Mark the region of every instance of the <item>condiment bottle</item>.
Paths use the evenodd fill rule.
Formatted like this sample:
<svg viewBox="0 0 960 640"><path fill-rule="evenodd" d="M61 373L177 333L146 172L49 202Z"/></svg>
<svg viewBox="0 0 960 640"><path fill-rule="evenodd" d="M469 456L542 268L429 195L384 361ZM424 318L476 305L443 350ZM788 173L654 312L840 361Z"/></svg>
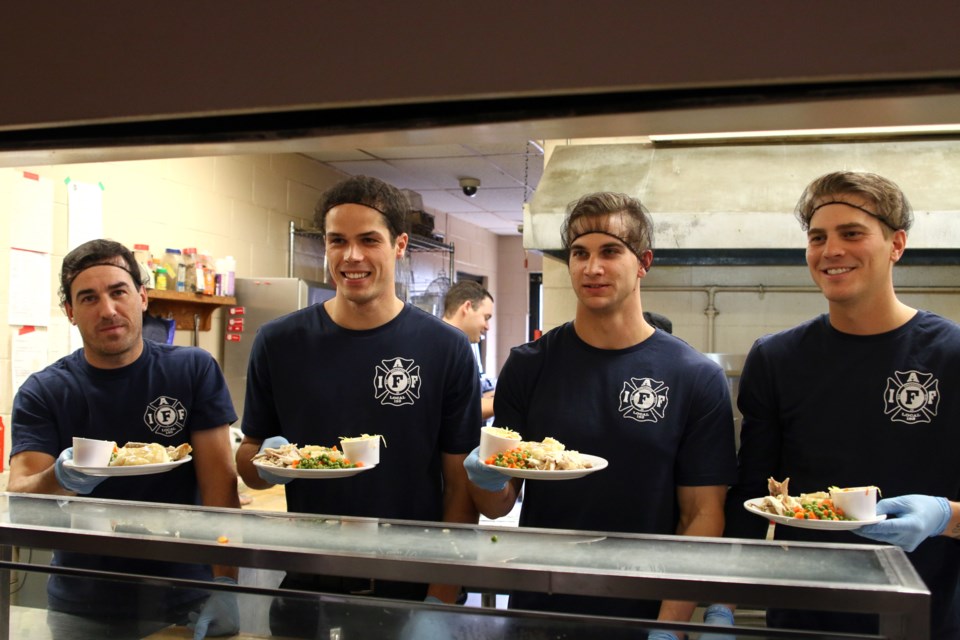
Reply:
<svg viewBox="0 0 960 640"><path fill-rule="evenodd" d="M140 268L141 283L148 289L155 287L153 271L151 265L152 261L152 257L149 250L149 245L145 244L134 244L134 257Z"/></svg>
<svg viewBox="0 0 960 640"><path fill-rule="evenodd" d="M156 270L155 281L155 288L158 290L167 290L168 286L168 277L166 268L163 266L158 266Z"/></svg>
<svg viewBox="0 0 960 640"><path fill-rule="evenodd" d="M198 289L197 268L197 252L196 248L184 248L182 253L184 269L184 290L192 293L196 293ZM200 287L202 290L202 277L200 280L201 284Z"/></svg>
<svg viewBox="0 0 960 640"><path fill-rule="evenodd" d="M184 280L185 274L185 270L182 257L181 250L173 248L167 248L165 253L164 264L168 281L167 286L168 290L185 291L185 286Z"/></svg>
<svg viewBox="0 0 960 640"><path fill-rule="evenodd" d="M209 252L205 251L202 254L200 259L202 264L204 278L203 293L207 295L215 295L215 275L214 266Z"/></svg>

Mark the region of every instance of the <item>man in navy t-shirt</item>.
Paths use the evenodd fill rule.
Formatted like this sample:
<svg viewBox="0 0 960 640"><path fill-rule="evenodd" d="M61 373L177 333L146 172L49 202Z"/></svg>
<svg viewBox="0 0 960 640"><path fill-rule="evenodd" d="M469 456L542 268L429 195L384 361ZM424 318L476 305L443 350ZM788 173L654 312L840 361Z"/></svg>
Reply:
<svg viewBox="0 0 960 640"><path fill-rule="evenodd" d="M68 318L80 331L84 347L30 376L19 389L13 404L9 491L38 493L238 508L237 479L227 427L237 418L223 377L215 360L205 350L154 343L142 338L142 319L148 303L136 260L125 246L109 240L90 240L65 255L60 275L62 304ZM176 622L202 593L153 588L135 583L110 583L55 575L48 583L49 609L85 617L66 622L62 633L74 638L81 627L108 637L122 637L123 624L142 634L153 624ZM90 475L73 468L73 436L114 441L121 446L129 442L159 443L164 446L191 445L193 461L161 474L112 478ZM53 564L99 570L235 582L236 568L222 567L55 552ZM198 634L236 631L236 600L219 591L197 622ZM226 616L213 621L213 609L224 605ZM59 618L51 616L51 628L60 638L56 625Z"/></svg>
<svg viewBox="0 0 960 640"><path fill-rule="evenodd" d="M529 481L524 485L520 526L639 533L720 536L723 530L723 507L727 486L735 477L735 447L732 407L725 375L721 368L686 343L645 321L641 301L641 282L652 265L652 223L640 201L622 194L595 192L571 204L562 232L570 277L577 300L575 320L555 328L536 341L512 349L498 379L494 424L516 430L526 442L553 437L570 449L606 458L610 466L594 474L567 482ZM636 600L522 592L511 594L510 607L515 608L688 622L695 607L693 602ZM466 461L473 496L483 514L498 518L512 510L523 483L486 468L475 449Z"/></svg>
<svg viewBox="0 0 960 640"><path fill-rule="evenodd" d="M896 297L892 270L903 254L913 218L911 208L897 184L872 173L837 172L818 177L804 190L795 212L807 234L806 259L812 278L828 301L828 313L788 330L758 339L748 354L741 376L738 405L743 415L738 483L730 491L727 506L727 536L763 537L768 522L744 511L743 500L767 495L767 478L789 479L791 495L839 487L878 486L883 496L876 509L887 520L859 528L853 533L902 547L932 593L931 628L933 638L960 638L960 474L956 458L960 444L960 365L960 326L932 313L909 307ZM877 615L773 609L767 612L768 626L839 632L878 633ZM776 539L855 543L865 542L852 534L776 526Z"/></svg>
<svg viewBox="0 0 960 640"><path fill-rule="evenodd" d="M271 321L259 330L251 351L242 426L244 437L236 455L240 475L251 489L285 484L288 510L302 513L467 523L476 523L478 515L468 493L463 460L480 439L480 396L476 362L464 333L397 297L395 287L395 263L406 251L408 202L400 190L375 178L358 176L342 181L325 192L317 208L316 225L323 230L329 272L337 287L334 298ZM366 434L384 436L377 468L343 479L320 481L314 479L282 477L254 465L252 458L264 449L285 444L339 446L339 438ZM460 597L460 586L287 573L281 586L285 588L453 603ZM301 602L278 599L271 610L271 630L275 635L321 637L328 627L348 626L347 635L377 633L372 612L342 620L326 608L303 609ZM368 622L369 629L355 628Z"/></svg>

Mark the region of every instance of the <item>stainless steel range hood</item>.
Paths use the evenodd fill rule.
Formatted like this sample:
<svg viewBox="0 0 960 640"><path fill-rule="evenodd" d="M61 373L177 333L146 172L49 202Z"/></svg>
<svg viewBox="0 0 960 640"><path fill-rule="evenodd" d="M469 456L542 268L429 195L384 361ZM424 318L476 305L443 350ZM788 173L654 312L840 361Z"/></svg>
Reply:
<svg viewBox="0 0 960 640"><path fill-rule="evenodd" d="M561 249L559 230L568 204L588 192L615 191L639 197L651 212L655 224L655 249L796 249L804 247L804 236L791 211L806 184L820 174L841 169L874 171L898 182L914 206L917 222L909 237L911 248L950 249L960 248L960 140L950 139L707 145L661 145L652 143L602 144L556 146L545 167L543 176L524 216L524 247L548 251Z"/></svg>

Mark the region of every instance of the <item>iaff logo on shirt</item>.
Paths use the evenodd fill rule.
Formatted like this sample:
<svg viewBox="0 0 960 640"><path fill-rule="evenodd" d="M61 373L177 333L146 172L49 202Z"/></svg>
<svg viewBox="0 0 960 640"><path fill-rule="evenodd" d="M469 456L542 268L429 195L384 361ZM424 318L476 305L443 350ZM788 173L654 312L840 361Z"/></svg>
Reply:
<svg viewBox="0 0 960 640"><path fill-rule="evenodd" d="M620 402L619 411L627 418L642 422L656 422L663 419L668 402L668 396L669 388L663 382L647 378L632 378L628 381L625 381L619 398Z"/></svg>
<svg viewBox="0 0 960 640"><path fill-rule="evenodd" d="M179 400L165 396L160 396L148 405L144 415L144 420L151 431L159 435L168 436L173 436L184 429L187 416L187 410Z"/></svg>
<svg viewBox="0 0 960 640"><path fill-rule="evenodd" d="M419 374L420 368L413 360L397 357L384 360L377 366L374 380L375 390L375 397L384 405L393 406L412 405L419 396L421 379Z"/></svg>
<svg viewBox="0 0 960 640"><path fill-rule="evenodd" d="M895 372L894 377L888 378L884 397L885 407L885 414L891 416L891 421L897 421L909 424L924 423L930 423L936 415L940 397L937 380L929 373L923 373L914 370L905 372Z"/></svg>

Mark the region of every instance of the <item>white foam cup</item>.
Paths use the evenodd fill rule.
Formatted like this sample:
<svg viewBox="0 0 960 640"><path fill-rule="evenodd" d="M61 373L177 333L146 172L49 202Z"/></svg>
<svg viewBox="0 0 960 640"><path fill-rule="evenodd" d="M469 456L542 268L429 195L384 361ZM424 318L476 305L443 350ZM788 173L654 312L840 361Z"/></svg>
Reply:
<svg viewBox="0 0 960 640"><path fill-rule="evenodd" d="M871 520L876 519L877 487L873 486L831 489L830 493L834 506L840 509L846 517L856 520Z"/></svg>
<svg viewBox="0 0 960 640"><path fill-rule="evenodd" d="M510 431L506 431L502 428L485 426L481 428L479 457L481 461L485 461L491 456L519 447L522 439L518 433Z"/></svg>
<svg viewBox="0 0 960 640"><path fill-rule="evenodd" d="M346 458L353 463L361 463L366 466L378 464L380 459L379 448L381 437L378 435L357 439L341 440L341 447Z"/></svg>
<svg viewBox="0 0 960 640"><path fill-rule="evenodd" d="M109 466L110 460L116 444L115 442L111 441L91 439L79 437L73 437L73 454L74 462L77 466L86 467L105 467Z"/></svg>

